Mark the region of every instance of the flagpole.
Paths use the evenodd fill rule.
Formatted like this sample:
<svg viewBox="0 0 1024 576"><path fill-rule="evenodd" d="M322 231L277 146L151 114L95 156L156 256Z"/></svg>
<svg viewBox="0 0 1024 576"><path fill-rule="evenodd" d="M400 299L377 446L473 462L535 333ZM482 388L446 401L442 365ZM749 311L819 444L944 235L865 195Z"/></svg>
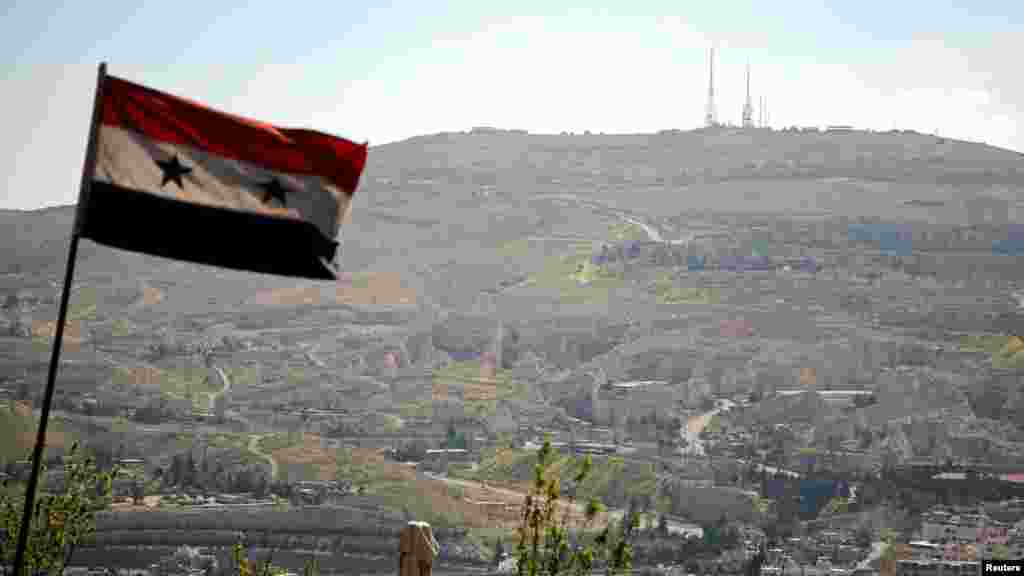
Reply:
<svg viewBox="0 0 1024 576"><path fill-rule="evenodd" d="M95 145L102 100L102 92L106 75L106 62L100 62L98 72L93 111L89 130L76 214L71 237L65 277L60 301L46 388L44 394L36 442L34 449L32 467L25 496L25 503L15 556L14 576L22 576L23 569L36 491L45 445L46 430L54 392L56 375L67 312L70 290L73 279L79 236L85 216L89 187L92 177L92 169L95 163Z"/></svg>

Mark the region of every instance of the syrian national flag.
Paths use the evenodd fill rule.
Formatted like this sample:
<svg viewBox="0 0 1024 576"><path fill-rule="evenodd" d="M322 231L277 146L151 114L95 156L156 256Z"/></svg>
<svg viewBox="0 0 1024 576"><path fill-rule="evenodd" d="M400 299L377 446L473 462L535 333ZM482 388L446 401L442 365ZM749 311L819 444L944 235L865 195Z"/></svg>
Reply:
<svg viewBox="0 0 1024 576"><path fill-rule="evenodd" d="M106 75L99 90L97 118L91 181L80 201L79 235L108 246L180 260L277 275L334 280L338 273L335 262L341 223L346 219L367 155L367 146L315 131L281 128L212 110L200 104Z"/></svg>

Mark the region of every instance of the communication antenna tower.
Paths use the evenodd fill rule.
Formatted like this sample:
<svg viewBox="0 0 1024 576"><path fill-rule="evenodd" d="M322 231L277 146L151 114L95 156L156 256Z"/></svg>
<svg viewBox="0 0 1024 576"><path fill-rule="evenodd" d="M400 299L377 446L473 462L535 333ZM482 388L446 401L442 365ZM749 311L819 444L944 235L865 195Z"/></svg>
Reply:
<svg viewBox="0 0 1024 576"><path fill-rule="evenodd" d="M742 126L745 128L750 128L754 126L753 121L753 108L750 93L750 66L748 62L746 69L746 98L742 113Z"/></svg>
<svg viewBox="0 0 1024 576"><path fill-rule="evenodd" d="M714 47L711 46L709 56L709 77L708 96L705 119L705 126L710 127L717 126L716 110L714 100Z"/></svg>

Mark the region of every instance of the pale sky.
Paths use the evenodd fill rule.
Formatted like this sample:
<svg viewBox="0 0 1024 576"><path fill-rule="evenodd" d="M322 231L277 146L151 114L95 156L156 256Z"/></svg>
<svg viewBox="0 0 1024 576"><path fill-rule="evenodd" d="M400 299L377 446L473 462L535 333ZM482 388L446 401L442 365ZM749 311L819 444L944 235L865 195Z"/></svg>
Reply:
<svg viewBox="0 0 1024 576"><path fill-rule="evenodd" d="M716 90L719 119L738 124L744 99L744 66L751 62L753 100L766 96L773 127L847 124L866 129L907 128L1024 151L1024 75L1019 68L1024 49L1024 2L856 1L648 1L571 3L548 0L425 2L267 2L226 0L146 2L112 0L68 3L16 0L0 20L1 92L0 208L29 209L76 202L98 62L108 61L108 73L238 114L286 126L314 128L374 145L424 134L486 126L544 132L651 132L668 128L690 129L702 125L707 91L707 48L717 45Z"/></svg>

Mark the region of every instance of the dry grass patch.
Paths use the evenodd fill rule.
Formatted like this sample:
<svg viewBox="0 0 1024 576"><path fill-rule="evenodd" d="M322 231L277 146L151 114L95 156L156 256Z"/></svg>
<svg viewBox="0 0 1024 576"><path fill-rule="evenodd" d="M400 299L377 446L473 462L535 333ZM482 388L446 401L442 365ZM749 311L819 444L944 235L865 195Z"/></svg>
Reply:
<svg viewBox="0 0 1024 576"><path fill-rule="evenodd" d="M400 404L397 409L402 418L430 418L433 414L433 404L431 400L418 400Z"/></svg>
<svg viewBox="0 0 1024 576"><path fill-rule="evenodd" d="M84 324L81 322L68 319L65 324L62 340L62 349L69 351L78 351L86 340ZM35 339L48 347L52 347L56 332L56 321L33 321L32 326L32 334Z"/></svg>
<svg viewBox="0 0 1024 576"><path fill-rule="evenodd" d="M197 409L202 409L208 407L208 395L220 390L219 382L209 377L209 370L203 366L195 365L184 365L171 369L162 369L146 366L118 366L114 371L112 382L115 386L148 387L157 388L163 393L174 398L186 398L191 400Z"/></svg>
<svg viewBox="0 0 1024 576"><path fill-rule="evenodd" d="M262 292L253 297L250 301L250 303L266 306L280 306L313 305L322 303L322 300L319 287L311 286L309 287L296 287L273 290Z"/></svg>
<svg viewBox="0 0 1024 576"><path fill-rule="evenodd" d="M284 448L273 450L270 454L286 472L290 469L304 476L312 476L302 480L329 481L335 479L337 463L336 450L332 448L325 448L322 444L322 440L320 436L312 434L304 434L299 442Z"/></svg>
<svg viewBox="0 0 1024 576"><path fill-rule="evenodd" d="M692 435L700 434L710 422L712 416L708 414L701 414L689 418L687 422L687 431Z"/></svg>
<svg viewBox="0 0 1024 576"><path fill-rule="evenodd" d="M472 383L468 382L463 385L463 396L466 401L489 401L497 399L497 383L490 384L482 382L480 383Z"/></svg>
<svg viewBox="0 0 1024 576"><path fill-rule="evenodd" d="M432 387L432 400L439 400L443 401L449 399L449 385L445 383L434 381Z"/></svg>
<svg viewBox="0 0 1024 576"><path fill-rule="evenodd" d="M158 386L164 377L163 371L153 367L145 366L141 366L129 367L121 366L116 369L116 375L120 381L126 384L137 386Z"/></svg>
<svg viewBox="0 0 1024 576"><path fill-rule="evenodd" d="M341 278L333 289L317 286L301 286L260 292L250 299L250 303L266 306L283 306L337 304L358 305L414 305L418 299L415 290L404 286L398 273L386 272L369 272Z"/></svg>
<svg viewBox="0 0 1024 576"><path fill-rule="evenodd" d="M499 526L510 528L516 526L519 519L518 509L506 510L504 503L515 504L523 499L484 493L479 489L448 486L445 482L424 477L408 466L386 459L380 451L353 447L349 452L352 464L367 471L369 478L368 494L379 498L385 507L398 511L407 511L415 517L429 521L436 525L457 525L472 528L483 528ZM338 451L321 448L318 436L306 435L302 444L273 452L273 456L284 466L297 465L318 468L317 480L331 480L335 478ZM503 502L499 507L492 502ZM487 506L479 502L491 502Z"/></svg>
<svg viewBox="0 0 1024 576"><path fill-rule="evenodd" d="M370 492L382 498L388 507L398 510L406 510L416 517L426 519L437 525L455 525L471 528L501 527L510 529L519 524L519 510L516 506L522 502L522 498L511 498L507 495L489 493L479 488L458 485L454 486L439 480L418 476L414 470L401 464L384 460L382 455L354 449L353 460L372 469L375 477Z"/></svg>
<svg viewBox="0 0 1024 576"><path fill-rule="evenodd" d="M506 242L500 245L498 249L499 254L507 258L523 258L529 256L532 248L530 240L525 238L518 239Z"/></svg>
<svg viewBox="0 0 1024 576"><path fill-rule="evenodd" d="M0 449L0 457L8 461L20 460L29 456L34 447L39 423L32 413L32 406L28 403L17 401L5 408L0 410L0 434L9 439ZM70 446L70 438L61 430L62 426L60 421L50 420L46 435L46 445L49 450L63 451Z"/></svg>
<svg viewBox="0 0 1024 576"><path fill-rule="evenodd" d="M164 293L160 290L147 284L143 284L143 291L141 305L145 307L151 307L161 302L164 298Z"/></svg>
<svg viewBox="0 0 1024 576"><path fill-rule="evenodd" d="M960 349L964 351L985 353L989 356L993 366L1000 369L1017 370L1024 368L1024 337L1015 335L995 334L983 334L981 335L970 335L962 337L960 343Z"/></svg>
<svg viewBox="0 0 1024 576"><path fill-rule="evenodd" d="M116 337L122 337L129 336L133 333L135 329L133 325L125 319L122 318L115 321L111 328L111 336Z"/></svg>
<svg viewBox="0 0 1024 576"><path fill-rule="evenodd" d="M77 351L87 339L84 322L95 320L99 301L99 290L94 286L87 285L73 291L69 299L67 314L61 346L70 351ZM32 334L35 339L52 347L56 332L56 319L32 321Z"/></svg>
<svg viewBox="0 0 1024 576"><path fill-rule="evenodd" d="M527 393L525 388L521 383L513 381L510 370L503 369L498 370L494 378L481 378L481 365L478 359L458 362L453 362L435 371L433 375L433 398L440 400L448 399L455 390L460 390L464 401L469 402L481 402L490 403L503 398L523 398Z"/></svg>
<svg viewBox="0 0 1024 576"><path fill-rule="evenodd" d="M133 500L113 502L109 505L111 510L129 512L133 512L146 511L158 508L162 497L160 496L145 496L141 504L135 504Z"/></svg>
<svg viewBox="0 0 1024 576"><path fill-rule="evenodd" d="M610 292L625 285L624 279L609 266L594 266L591 261L592 247L588 244L576 246L574 251L562 256L550 256L545 258L540 270L530 275L528 285L537 288L557 292L561 303L566 304L594 304L607 303Z"/></svg>
<svg viewBox="0 0 1024 576"><path fill-rule="evenodd" d="M642 227L632 223L623 223L610 226L609 235L613 241L643 241L648 239L646 232Z"/></svg>

